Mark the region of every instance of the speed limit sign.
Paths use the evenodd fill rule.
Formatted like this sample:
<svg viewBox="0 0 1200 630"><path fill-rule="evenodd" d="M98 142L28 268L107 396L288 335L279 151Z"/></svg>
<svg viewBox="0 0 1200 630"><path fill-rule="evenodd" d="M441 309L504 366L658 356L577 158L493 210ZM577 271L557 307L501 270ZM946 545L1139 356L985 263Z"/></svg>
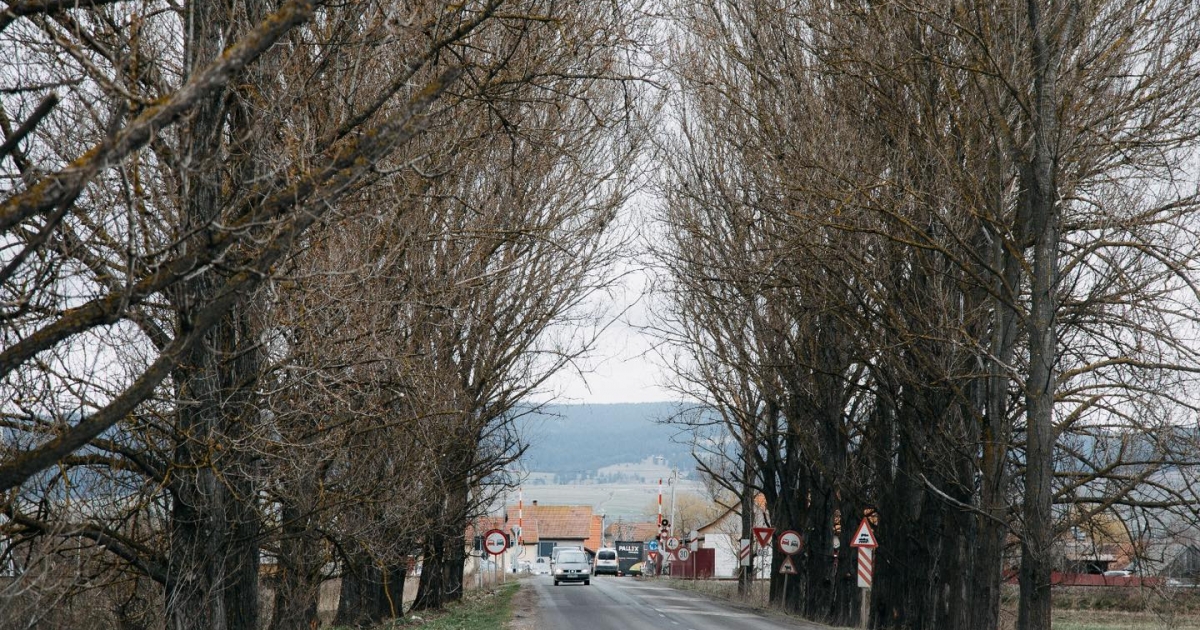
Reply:
<svg viewBox="0 0 1200 630"><path fill-rule="evenodd" d="M484 535L483 547L486 552L492 555L500 555L507 549L508 543L508 538L502 530L496 529L491 529Z"/></svg>

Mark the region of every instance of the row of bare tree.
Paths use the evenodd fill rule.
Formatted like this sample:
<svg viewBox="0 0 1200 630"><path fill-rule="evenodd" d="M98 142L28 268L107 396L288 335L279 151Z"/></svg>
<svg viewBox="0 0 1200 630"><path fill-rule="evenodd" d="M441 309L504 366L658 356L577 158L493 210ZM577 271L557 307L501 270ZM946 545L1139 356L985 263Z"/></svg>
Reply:
<svg viewBox="0 0 1200 630"><path fill-rule="evenodd" d="M506 468L524 449L513 423L550 376L588 351L602 322L593 298L611 284L624 237L616 213L639 182L636 157L649 135L639 104L642 15L631 5L552 0L484 0L457 3L296 0L94 0L68 2L7 2L0 23L0 175L0 609L0 627L310 628L316 622L321 583L341 577L338 623L363 626L401 613L405 575L421 564L416 608L437 608L462 596L466 525L508 481Z"/></svg>
<svg viewBox="0 0 1200 630"><path fill-rule="evenodd" d="M861 517L872 514L879 543L869 622L874 628L998 628L1005 571L1019 566L1020 593L1016 628L1049 629L1051 568L1065 534L1103 519L1149 524L1126 538L1140 544L1197 521L1197 346L1200 225L1195 171L1200 122L1200 5L1109 0L818 2L706 0L673 4L675 44L670 52L676 120L661 137L665 165L654 255L663 292L658 322L680 390L701 400L702 412L678 418L696 428L701 463L743 498L743 538L748 538L754 495L762 494L773 527L802 531L806 540L798 578L786 583L773 566L772 600L815 619L845 626L859 622L859 597L849 538Z"/></svg>

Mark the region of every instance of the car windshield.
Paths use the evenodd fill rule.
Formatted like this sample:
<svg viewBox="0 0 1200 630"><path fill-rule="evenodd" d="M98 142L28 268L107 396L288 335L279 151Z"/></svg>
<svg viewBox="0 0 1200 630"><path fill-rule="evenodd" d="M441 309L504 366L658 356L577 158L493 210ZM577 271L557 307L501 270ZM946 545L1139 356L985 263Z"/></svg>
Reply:
<svg viewBox="0 0 1200 630"><path fill-rule="evenodd" d="M578 563L587 562L583 552L560 552L558 561L562 563Z"/></svg>
<svg viewBox="0 0 1200 630"><path fill-rule="evenodd" d="M599 559L604 560L612 560L616 559L616 553L611 551L604 551L599 553Z"/></svg>

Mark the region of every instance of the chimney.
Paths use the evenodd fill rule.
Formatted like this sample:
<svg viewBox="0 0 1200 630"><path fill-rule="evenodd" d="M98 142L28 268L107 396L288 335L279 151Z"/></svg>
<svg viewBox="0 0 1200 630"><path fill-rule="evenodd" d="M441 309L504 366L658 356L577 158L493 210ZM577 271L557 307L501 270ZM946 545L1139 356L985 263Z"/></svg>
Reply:
<svg viewBox="0 0 1200 630"><path fill-rule="evenodd" d="M532 504L535 508L538 505L538 501L533 499Z"/></svg>

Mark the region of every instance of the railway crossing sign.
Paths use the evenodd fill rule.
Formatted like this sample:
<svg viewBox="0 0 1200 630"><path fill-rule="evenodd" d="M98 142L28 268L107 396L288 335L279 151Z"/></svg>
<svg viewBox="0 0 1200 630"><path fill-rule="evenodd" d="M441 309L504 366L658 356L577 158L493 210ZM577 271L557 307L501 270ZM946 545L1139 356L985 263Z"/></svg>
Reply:
<svg viewBox="0 0 1200 630"><path fill-rule="evenodd" d="M873 579L873 548L865 547L860 547L858 553L858 567L857 578L859 587L868 589L872 587Z"/></svg>
<svg viewBox="0 0 1200 630"><path fill-rule="evenodd" d="M877 542L874 536L867 519L863 518L850 543L851 547L868 548L872 549L878 546Z"/></svg>
<svg viewBox="0 0 1200 630"><path fill-rule="evenodd" d="M486 552L492 555L499 555L505 552L508 546L508 537L502 530L496 529L491 529L484 535L483 547Z"/></svg>
<svg viewBox="0 0 1200 630"><path fill-rule="evenodd" d="M750 539L740 539L739 560L739 566L749 566L751 558L751 550Z"/></svg>

